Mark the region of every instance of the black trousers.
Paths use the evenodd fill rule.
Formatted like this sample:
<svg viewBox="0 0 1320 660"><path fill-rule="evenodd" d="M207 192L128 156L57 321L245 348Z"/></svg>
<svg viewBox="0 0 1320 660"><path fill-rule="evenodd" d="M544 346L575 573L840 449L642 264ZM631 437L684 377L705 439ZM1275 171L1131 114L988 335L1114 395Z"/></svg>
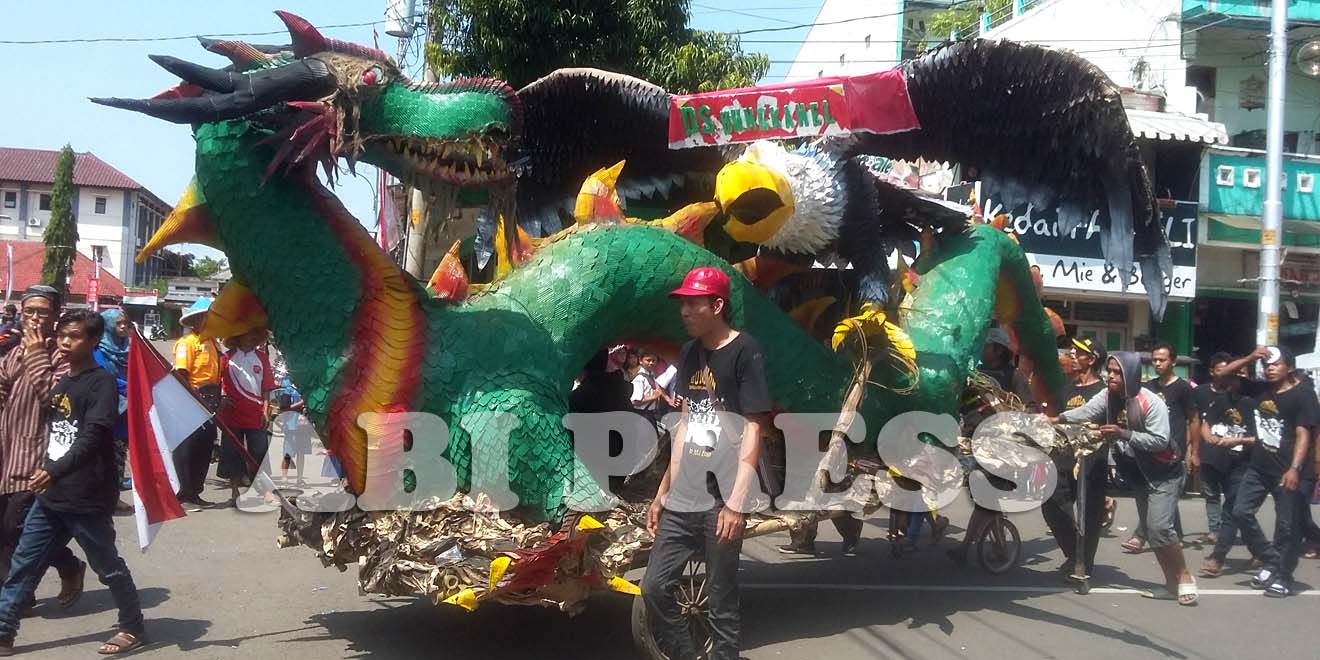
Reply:
<svg viewBox="0 0 1320 660"><path fill-rule="evenodd" d="M22 533L25 521L35 501L35 495L30 491L10 494L0 495L0 509L3 513L0 519L0 583L7 577L10 571L12 559ZM72 577L78 573L81 563L70 548L64 546L53 552L48 565L55 568L61 577Z"/></svg>
<svg viewBox="0 0 1320 660"><path fill-rule="evenodd" d="M1043 518L1061 550L1070 563L1075 561L1077 529L1074 513L1078 482L1072 476L1072 461L1060 461L1055 463L1059 469L1056 490L1042 505L1041 510ZM1093 572L1095 556L1098 548L1105 511L1105 499L1108 483L1108 466L1103 453L1090 457L1086 475L1086 499L1084 511L1084 561L1088 574Z"/></svg>
<svg viewBox="0 0 1320 660"><path fill-rule="evenodd" d="M1246 472L1239 488L1234 506L1234 515L1245 545L1250 549L1253 556L1261 559L1267 569L1287 583L1291 583L1300 553L1305 524L1305 513L1314 484L1314 480L1303 480L1296 491L1284 491L1279 485L1279 479L1262 473L1252 465ZM1256 514L1267 496L1273 497L1275 510L1275 525L1273 542L1267 541L1256 522Z"/></svg>
<svg viewBox="0 0 1320 660"><path fill-rule="evenodd" d="M210 467L217 431L213 423L207 422L182 442L173 453L173 459L180 486L178 495L180 499L199 497L203 491L206 477Z"/></svg>
<svg viewBox="0 0 1320 660"><path fill-rule="evenodd" d="M714 539L719 508L705 512L681 513L664 510L661 516L642 585L642 596L653 619L653 627L658 644L671 660L693 660L697 657L688 623L683 618L674 593L687 561L695 554L704 557L706 569L706 589L709 596L709 616L714 644L710 660L737 660L740 634L740 600L737 578L742 542L741 538L728 543L721 543Z"/></svg>
<svg viewBox="0 0 1320 660"><path fill-rule="evenodd" d="M1233 513L1242 482L1249 468L1248 459L1242 458L1234 461L1226 472L1211 465L1203 464L1201 470L1203 491L1212 489L1223 495L1223 501L1215 545L1210 557L1221 562L1227 557L1239 533L1238 523ZM1252 535L1261 536L1262 534L1253 514L1251 521L1255 531L1249 530L1241 534L1245 538Z"/></svg>

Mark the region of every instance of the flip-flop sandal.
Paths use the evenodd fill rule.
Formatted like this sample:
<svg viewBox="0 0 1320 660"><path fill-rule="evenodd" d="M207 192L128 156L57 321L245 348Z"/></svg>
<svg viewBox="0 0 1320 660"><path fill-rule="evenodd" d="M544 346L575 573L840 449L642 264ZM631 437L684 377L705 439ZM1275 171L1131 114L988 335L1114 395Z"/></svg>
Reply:
<svg viewBox="0 0 1320 660"><path fill-rule="evenodd" d="M1199 591L1196 583L1193 579L1192 583L1179 583L1177 600L1180 606L1196 606L1199 598Z"/></svg>
<svg viewBox="0 0 1320 660"><path fill-rule="evenodd" d="M1104 510L1104 516L1102 520L1102 528L1108 528L1112 526L1116 515L1117 505L1117 500L1111 500L1106 503Z"/></svg>
<svg viewBox="0 0 1320 660"><path fill-rule="evenodd" d="M1211 578L1216 578L1222 576L1222 564L1213 564L1208 561L1203 563L1199 570L1200 575Z"/></svg>
<svg viewBox="0 0 1320 660"><path fill-rule="evenodd" d="M1129 554L1139 554L1144 550L1145 544L1143 540L1133 537L1121 544L1123 551Z"/></svg>
<svg viewBox="0 0 1320 660"><path fill-rule="evenodd" d="M98 654L107 655L127 654L140 649L146 644L146 639L120 630L98 649Z"/></svg>
<svg viewBox="0 0 1320 660"><path fill-rule="evenodd" d="M1308 559L1316 559L1320 558L1320 548L1312 547L1303 553L1302 557Z"/></svg>
<svg viewBox="0 0 1320 660"><path fill-rule="evenodd" d="M87 567L86 562L80 562L80 566L76 580L76 586L72 591L59 593L56 598L58 604L61 609L66 610L72 608L80 599L84 592Z"/></svg>

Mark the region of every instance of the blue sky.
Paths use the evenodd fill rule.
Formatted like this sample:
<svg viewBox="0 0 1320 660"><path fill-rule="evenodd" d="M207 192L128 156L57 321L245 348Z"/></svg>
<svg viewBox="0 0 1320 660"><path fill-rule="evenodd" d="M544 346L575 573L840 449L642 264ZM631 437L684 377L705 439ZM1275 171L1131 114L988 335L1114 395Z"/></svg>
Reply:
<svg viewBox="0 0 1320 660"><path fill-rule="evenodd" d="M1 146L56 149L68 142L79 152L91 151L172 204L179 197L192 175L193 144L187 128L133 113L94 105L86 100L90 96L149 96L178 82L146 58L147 54L166 54L218 67L228 62L206 52L191 38L172 41L25 45L0 44L0 79L8 82L0 96L0 142ZM283 27L272 11L285 8L319 25L356 24L381 20L385 0L362 2L262 1L225 3L209 2L131 3L75 0L59 2L7 2L2 40L30 40L105 37L149 37L276 31ZM818 12L821 0L709 0L692 3L692 25L700 29L733 31L811 23ZM339 185L339 195L356 217L372 222L372 184L345 176ZM774 61L791 61L799 48L796 43L747 43L744 49L767 53ZM325 35L365 44L373 43L372 26L324 28ZM806 28L747 36L748 40L791 41L805 36ZM777 81L787 72L787 63L772 64L766 80ZM257 43L287 43L283 35L246 37ZM394 54L398 42L381 33L381 49ZM358 172L374 181L374 169L364 165ZM210 249L199 246L194 252L207 253Z"/></svg>

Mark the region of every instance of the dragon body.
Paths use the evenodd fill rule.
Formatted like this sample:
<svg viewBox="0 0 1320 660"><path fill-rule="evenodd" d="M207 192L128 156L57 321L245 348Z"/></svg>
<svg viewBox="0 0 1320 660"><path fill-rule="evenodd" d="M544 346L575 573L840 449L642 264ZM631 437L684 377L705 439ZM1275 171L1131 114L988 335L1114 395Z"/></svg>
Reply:
<svg viewBox="0 0 1320 660"><path fill-rule="evenodd" d="M856 358L831 351L813 338L724 258L671 231L642 223L574 225L540 241L533 254L491 285L469 296L436 298L395 264L316 176L316 165L361 158L438 195L453 186L486 186L496 201L514 181L551 189L546 162L567 158L566 177L633 157L653 167L722 166L720 154L708 149L690 156L650 152L609 144L593 163L576 135L565 144L529 128L597 92L626 107L617 89L652 88L639 81L594 85L578 76L538 82L518 94L497 81L477 80L425 85L408 82L382 53L323 38L303 20L284 13L294 45L266 52L238 42L206 42L207 48L230 58L234 66L221 71L163 57L156 60L184 79L184 84L150 100L95 99L193 126L197 144L195 183L148 249L175 242L207 242L225 249L235 280L259 303L326 446L339 458L351 490L361 493L369 478L404 479L403 474L373 474L361 414L416 411L436 414L450 426L447 458L456 468L461 488L471 488L473 475L504 467L524 517L557 520L572 504L573 485L591 478L573 450L573 437L561 423L574 377L599 347L624 338L680 344L686 337L669 293L691 267L714 266L730 274L735 326L753 333L764 347L770 390L779 410L801 412L839 412ZM916 369L869 387L860 407L872 436L894 415L909 410L955 413L993 318L1011 329L1022 354L1035 361L1042 392L1060 389L1053 330L1038 300L1027 261L1016 242L986 224L962 225L930 233L917 268L921 283L888 313L906 331L915 350ZM739 215L746 234L757 235L764 215L786 226L800 226L810 218L786 218L773 210ZM864 219L854 207L836 232L846 242ZM526 182L509 164L521 152L534 168ZM710 191L724 205L738 205L741 192ZM507 413L518 420L514 428L480 413ZM893 226L912 221L910 209L885 221ZM903 203L884 191L857 198ZM1149 200L1136 200L1138 219Z"/></svg>

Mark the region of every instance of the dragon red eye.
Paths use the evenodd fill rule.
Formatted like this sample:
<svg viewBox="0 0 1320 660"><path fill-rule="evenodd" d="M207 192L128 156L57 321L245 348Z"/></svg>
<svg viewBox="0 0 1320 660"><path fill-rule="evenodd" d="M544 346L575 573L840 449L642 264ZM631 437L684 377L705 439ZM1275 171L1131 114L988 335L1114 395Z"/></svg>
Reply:
<svg viewBox="0 0 1320 660"><path fill-rule="evenodd" d="M377 84L381 81L382 77L380 70L374 66L373 68L369 69L363 73L362 80L363 84L373 86Z"/></svg>

